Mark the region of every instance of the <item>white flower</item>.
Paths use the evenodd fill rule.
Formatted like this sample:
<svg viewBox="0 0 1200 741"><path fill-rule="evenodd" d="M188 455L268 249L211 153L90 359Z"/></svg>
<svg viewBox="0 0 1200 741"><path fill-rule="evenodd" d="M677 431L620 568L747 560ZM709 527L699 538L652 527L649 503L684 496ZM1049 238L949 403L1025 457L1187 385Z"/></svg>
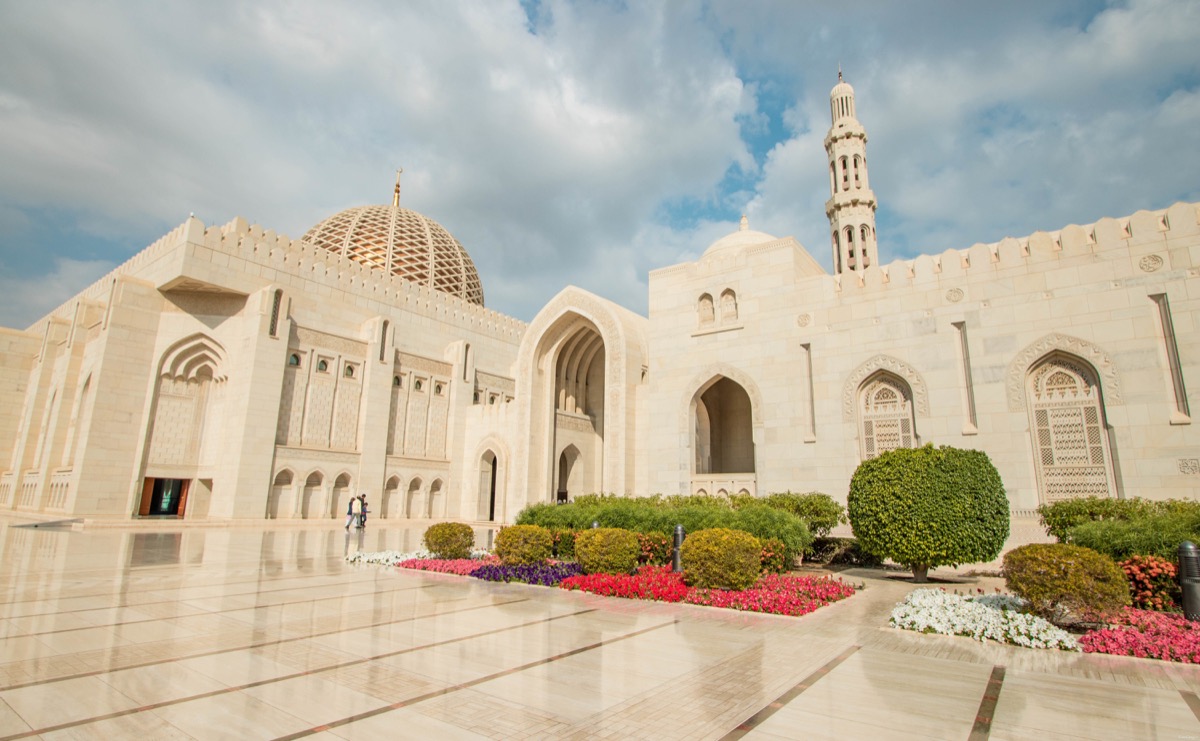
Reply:
<svg viewBox="0 0 1200 741"><path fill-rule="evenodd" d="M890 622L894 627L928 633L966 636L982 641L991 640L1034 648L1057 648L1067 650L1079 650L1075 637L1041 618L1020 612L1026 603L1018 597L998 594L974 597L965 597L934 589L920 589L912 592L893 609Z"/></svg>
<svg viewBox="0 0 1200 741"><path fill-rule="evenodd" d="M347 562L360 563L393 565L401 561L413 559L434 559L435 555L425 550L406 552L391 550L386 550L377 552L369 552L361 551L350 554L346 557ZM480 559L490 555L488 551L475 549L471 553L471 558Z"/></svg>

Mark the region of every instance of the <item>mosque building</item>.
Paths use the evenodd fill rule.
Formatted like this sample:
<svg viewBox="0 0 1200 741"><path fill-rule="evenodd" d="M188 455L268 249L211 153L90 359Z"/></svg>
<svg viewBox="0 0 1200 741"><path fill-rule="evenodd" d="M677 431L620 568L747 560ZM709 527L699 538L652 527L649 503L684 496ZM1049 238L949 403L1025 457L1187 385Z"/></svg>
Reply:
<svg viewBox="0 0 1200 741"><path fill-rule="evenodd" d="M210 520L332 518L344 512L350 496L366 491L377 517L509 522L529 503L560 501L591 491L623 494L821 491L843 500L857 464L890 449L934 443L987 451L1004 479L1013 512L1028 512L1042 503L1079 496L1195 498L1200 490L1200 431L1190 423L1200 378L1200 204L1189 204L880 265L864 128L856 116L854 91L840 77L830 99L828 216L834 273L829 275L798 241L742 227L710 245L697 259L650 272L648 317L576 287L565 287L528 324L485 308L483 283L466 249L438 222L399 205L399 184L391 205L357 207L333 215L296 240L240 219L209 227L192 217L26 330L0 329L0 508L43 516L121 519L166 515Z"/></svg>

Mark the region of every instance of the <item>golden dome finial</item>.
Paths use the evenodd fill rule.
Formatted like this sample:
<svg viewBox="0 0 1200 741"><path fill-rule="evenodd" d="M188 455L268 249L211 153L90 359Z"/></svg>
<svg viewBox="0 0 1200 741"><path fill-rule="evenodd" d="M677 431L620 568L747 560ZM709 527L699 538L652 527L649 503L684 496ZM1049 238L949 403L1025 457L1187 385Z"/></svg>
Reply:
<svg viewBox="0 0 1200 741"><path fill-rule="evenodd" d="M400 178L404 168L400 167L396 171L396 180L394 190L392 206L395 207L399 207L400 191Z"/></svg>

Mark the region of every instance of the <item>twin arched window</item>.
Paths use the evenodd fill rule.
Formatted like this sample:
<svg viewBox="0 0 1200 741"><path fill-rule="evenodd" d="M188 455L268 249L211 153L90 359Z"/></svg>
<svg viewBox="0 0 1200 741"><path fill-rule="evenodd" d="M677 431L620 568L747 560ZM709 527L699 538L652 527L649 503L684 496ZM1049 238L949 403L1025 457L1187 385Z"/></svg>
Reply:
<svg viewBox="0 0 1200 741"><path fill-rule="evenodd" d="M697 302L697 323L700 328L713 327L717 322L717 305L711 294L706 292L701 295ZM738 306L736 292L730 287L720 293L720 318L721 324L728 324L738 321Z"/></svg>

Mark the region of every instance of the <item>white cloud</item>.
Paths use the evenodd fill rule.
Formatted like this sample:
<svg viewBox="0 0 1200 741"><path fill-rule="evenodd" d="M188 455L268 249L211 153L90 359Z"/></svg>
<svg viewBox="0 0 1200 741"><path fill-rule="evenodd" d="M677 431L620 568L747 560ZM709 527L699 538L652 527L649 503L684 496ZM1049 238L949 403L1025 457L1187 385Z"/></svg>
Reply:
<svg viewBox="0 0 1200 741"><path fill-rule="evenodd" d="M881 203L883 259L1161 206L1197 193L1200 56L1193 41L1200 5L1184 0L1138 0L1099 9L1092 0L979 8L970 4L869 2L840 7L795 3L596 3L553 0L543 3L534 35L518 1L323 4L319 2L96 3L5 3L0 35L0 271L14 230L36 235L45 213L72 220L71 228L139 250L147 233L174 227L191 211L212 224L240 215L294 237L341 208L389 199L393 167L405 167L403 202L442 223L463 242L479 266L490 306L527 319L564 285L572 282L644 312L646 271L697 253L734 224L744 206L755 229L797 237L828 267L826 163L821 141L828 126L828 95L840 60L858 94L860 115L868 130L872 185ZM741 137L772 130L760 96L793 101L781 121L788 133L757 163ZM51 259L95 257L65 242L44 246ZM704 206L692 220L663 217L678 202ZM730 170L748 176L730 193L720 185ZM16 304L7 302L0 324L16 323Z"/></svg>

